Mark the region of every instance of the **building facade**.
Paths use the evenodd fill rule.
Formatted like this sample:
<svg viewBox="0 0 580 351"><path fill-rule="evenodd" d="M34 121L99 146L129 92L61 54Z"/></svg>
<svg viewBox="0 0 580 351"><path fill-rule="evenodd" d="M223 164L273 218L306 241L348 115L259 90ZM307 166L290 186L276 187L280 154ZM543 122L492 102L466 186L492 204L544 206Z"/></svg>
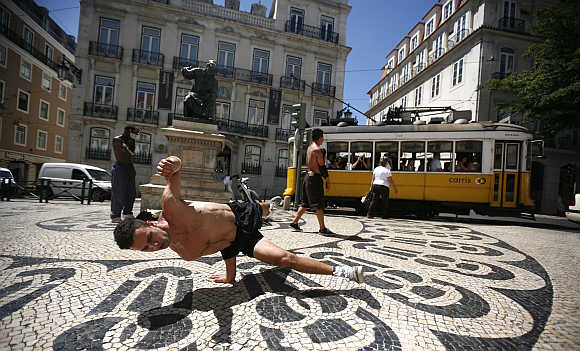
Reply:
<svg viewBox="0 0 580 351"><path fill-rule="evenodd" d="M73 84L80 79L81 73L75 66L74 52L75 48L74 38L66 34L48 15L48 9L38 6L32 1L3 1L0 5L0 92L0 167L10 168L17 182L25 184L34 181L41 165L46 162L66 162L69 119Z"/></svg>
<svg viewBox="0 0 580 351"><path fill-rule="evenodd" d="M537 7L557 5L560 1L502 0L447 0L436 3L386 57L386 63L379 81L369 90L370 108L366 113L377 121L386 121L388 111L394 107L419 108L446 107L463 112L460 117L472 121L517 121L518 116L507 116L499 109L508 103L513 96L488 90L485 83L492 78L502 79L513 72L530 69L532 61L523 55L531 43L536 40L530 33L535 20L533 15ZM555 215L563 210L563 205L558 197L560 168L568 164L580 167L580 142L577 131L568 131L554 142L546 143L546 158L535 163L536 173L545 175L535 182L536 203L538 210ZM455 117L448 111L442 112L431 112L425 117L419 117L429 123L451 122Z"/></svg>
<svg viewBox="0 0 580 351"><path fill-rule="evenodd" d="M286 184L286 170L289 154L287 138L292 135L288 106L306 102L308 119L311 125L325 124L343 106L334 98L342 98L346 58L351 49L346 46L346 22L350 9L346 0L318 0L314 1L274 0L270 12L261 4L253 4L251 13L239 11L239 1L226 1L225 6L214 5L212 1L181 0L177 1L130 0L114 1L84 0L81 4L81 15L76 62L85 72L82 83L75 88L69 141L78 147L68 149L68 160L110 169L114 160L111 151L113 137L120 134L126 125L135 125L141 129L135 158L138 184L148 183L158 161L167 155L167 142L160 130L178 120L191 120L183 116L183 100L193 83L184 79L179 70L185 66L203 67L209 59L215 60L218 66L218 92L216 108L216 120L218 131L226 136L226 146L221 154L219 174L248 174L251 186L262 196L280 195Z"/></svg>

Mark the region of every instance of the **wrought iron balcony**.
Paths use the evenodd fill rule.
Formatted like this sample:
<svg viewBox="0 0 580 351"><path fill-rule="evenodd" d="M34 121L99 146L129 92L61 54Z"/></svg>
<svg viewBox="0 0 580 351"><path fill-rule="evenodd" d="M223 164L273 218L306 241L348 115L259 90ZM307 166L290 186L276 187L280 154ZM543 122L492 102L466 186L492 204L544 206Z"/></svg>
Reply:
<svg viewBox="0 0 580 351"><path fill-rule="evenodd" d="M290 129L277 128L276 131L276 140L287 142L292 132Z"/></svg>
<svg viewBox="0 0 580 351"><path fill-rule="evenodd" d="M163 67L164 61L164 54L158 52L154 52L137 49L133 49L133 53L132 60L133 63L138 63L150 65L154 66Z"/></svg>
<svg viewBox="0 0 580 351"><path fill-rule="evenodd" d="M498 28L500 29L513 31L518 32L525 32L525 22L524 20L512 17L504 17L499 19L498 24Z"/></svg>
<svg viewBox="0 0 580 351"><path fill-rule="evenodd" d="M261 175L261 165L252 163L242 163L242 171L241 169L242 174L259 175Z"/></svg>
<svg viewBox="0 0 580 351"><path fill-rule="evenodd" d="M272 84L273 75L271 74L253 71L244 69L236 68L235 71L235 79L242 81L249 82L271 86Z"/></svg>
<svg viewBox="0 0 580 351"><path fill-rule="evenodd" d="M21 35L13 31L8 27L0 24L0 30L4 36L13 42L20 47L28 52L37 59L52 69L58 72L60 66L55 62L46 56L46 55L24 39Z"/></svg>
<svg viewBox="0 0 580 351"><path fill-rule="evenodd" d="M85 102L84 104L83 115L96 117L114 120L117 120L118 108L114 105L108 105L98 104L90 102Z"/></svg>
<svg viewBox="0 0 580 351"><path fill-rule="evenodd" d="M110 160L111 156L111 152L109 149L105 150L101 149L94 149L90 147L86 148L85 157L88 160Z"/></svg>
<svg viewBox="0 0 580 351"><path fill-rule="evenodd" d="M184 116L183 114L173 113L169 113L168 116L168 126L174 125L173 124L173 120L179 120L189 122L201 123L210 124L216 124L216 120L214 119L201 118L191 117Z"/></svg>
<svg viewBox="0 0 580 351"><path fill-rule="evenodd" d="M468 29L464 29L456 32L453 36L449 37L448 42L448 50L450 50L462 40L466 38L469 34L469 30Z"/></svg>
<svg viewBox="0 0 580 351"><path fill-rule="evenodd" d="M142 123L155 125L159 125L159 112L155 110L140 109L129 107L127 110L127 121L137 122Z"/></svg>
<svg viewBox="0 0 580 351"><path fill-rule="evenodd" d="M493 73L492 74L492 79L503 79L507 77L507 76L511 74L512 73L500 72L495 72Z"/></svg>
<svg viewBox="0 0 580 351"><path fill-rule="evenodd" d="M400 84L401 86L407 82L410 78L410 75L408 74L404 74L403 76L403 73L400 77Z"/></svg>
<svg viewBox="0 0 580 351"><path fill-rule="evenodd" d="M152 160L152 156L151 153L138 153L132 156L132 161L137 164L151 164Z"/></svg>
<svg viewBox="0 0 580 351"><path fill-rule="evenodd" d="M335 97L336 87L331 85L318 83L312 83L312 95L326 96Z"/></svg>
<svg viewBox="0 0 580 351"><path fill-rule="evenodd" d="M300 80L293 77L289 77L283 76L280 79L280 87L295 90L299 90L304 91L305 89L305 82L304 80Z"/></svg>
<svg viewBox="0 0 580 351"><path fill-rule="evenodd" d="M184 67L201 67L201 62L198 60L194 60L189 58L174 56L173 59L173 69L176 70L180 70Z"/></svg>
<svg viewBox="0 0 580 351"><path fill-rule="evenodd" d="M278 177L284 177L284 179L287 175L287 167L283 166L277 166L275 172L275 176Z"/></svg>
<svg viewBox="0 0 580 351"><path fill-rule="evenodd" d="M220 76L228 78L234 78L234 73L236 69L232 66L228 66L218 65L217 68L217 75Z"/></svg>
<svg viewBox="0 0 580 351"><path fill-rule="evenodd" d="M229 132L234 133L246 135L256 136L266 138L268 137L268 127L263 125L257 125L249 124L244 122L229 120L218 119L217 122L218 130L225 132Z"/></svg>
<svg viewBox="0 0 580 351"><path fill-rule="evenodd" d="M107 44L94 41L90 41L89 46L89 55L96 56L111 58L121 60L123 56L123 47L120 46Z"/></svg>
<svg viewBox="0 0 580 351"><path fill-rule="evenodd" d="M285 31L312 38L330 42L337 44L338 42L339 34L335 32L324 30L323 28L301 24L291 20L287 20L285 26Z"/></svg>
<svg viewBox="0 0 580 351"><path fill-rule="evenodd" d="M434 62L445 53L445 49L443 48L438 48L440 49L436 49L429 54L428 60L429 64L433 63Z"/></svg>

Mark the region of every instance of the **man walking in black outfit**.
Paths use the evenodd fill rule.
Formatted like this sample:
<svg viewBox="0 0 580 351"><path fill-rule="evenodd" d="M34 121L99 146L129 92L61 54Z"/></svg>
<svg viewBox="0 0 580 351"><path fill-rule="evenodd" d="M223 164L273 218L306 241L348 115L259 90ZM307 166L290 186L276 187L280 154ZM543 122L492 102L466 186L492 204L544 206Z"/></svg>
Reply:
<svg viewBox="0 0 580 351"><path fill-rule="evenodd" d="M112 169L111 211L110 215L112 223L119 223L121 220L121 212L125 218L133 218L133 206L136 195L136 186L135 179L136 173L131 158L135 152L135 138L140 132L138 128L126 126L122 135L118 136L113 139L113 147L116 159Z"/></svg>
<svg viewBox="0 0 580 351"><path fill-rule="evenodd" d="M325 162L321 146L324 140L322 129L317 128L312 130L312 144L308 147L306 161L310 172L305 176L303 190L302 203L299 208L293 221L290 226L296 230L301 232L298 221L308 208L314 209L320 226L319 233L324 234L335 234L326 227L324 221L324 215L323 211L325 206L324 189L321 170L325 167Z"/></svg>

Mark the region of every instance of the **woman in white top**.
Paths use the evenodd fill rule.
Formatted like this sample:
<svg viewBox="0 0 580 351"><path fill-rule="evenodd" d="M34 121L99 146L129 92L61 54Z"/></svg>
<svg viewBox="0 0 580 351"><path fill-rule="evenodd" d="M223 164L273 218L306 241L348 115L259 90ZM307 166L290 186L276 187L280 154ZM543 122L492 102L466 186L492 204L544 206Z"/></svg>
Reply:
<svg viewBox="0 0 580 351"><path fill-rule="evenodd" d="M386 218L388 213L388 203L390 186L392 186L396 194L398 191L393 181L390 167L386 167L389 163L389 155L384 155L380 161L380 166L376 167L373 173L373 176L371 184L372 198L367 214L367 218L372 218L373 213L378 209L382 215L383 218Z"/></svg>

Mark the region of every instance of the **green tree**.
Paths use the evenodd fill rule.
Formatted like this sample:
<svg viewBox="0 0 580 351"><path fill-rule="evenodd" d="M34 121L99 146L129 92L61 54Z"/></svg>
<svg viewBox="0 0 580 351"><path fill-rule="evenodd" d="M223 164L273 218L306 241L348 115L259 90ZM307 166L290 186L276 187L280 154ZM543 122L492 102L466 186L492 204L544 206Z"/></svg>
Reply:
<svg viewBox="0 0 580 351"><path fill-rule="evenodd" d="M561 130L580 127L580 2L576 0L569 0L556 7L539 8L537 12L537 24L534 28L533 33L540 41L529 46L525 55L532 58L533 64L532 68L526 71L516 72L503 79L493 79L488 81L488 87L493 91L511 92L516 98L503 110L507 112L522 112L525 123L540 121L541 129L539 133L546 137L552 136Z"/></svg>

